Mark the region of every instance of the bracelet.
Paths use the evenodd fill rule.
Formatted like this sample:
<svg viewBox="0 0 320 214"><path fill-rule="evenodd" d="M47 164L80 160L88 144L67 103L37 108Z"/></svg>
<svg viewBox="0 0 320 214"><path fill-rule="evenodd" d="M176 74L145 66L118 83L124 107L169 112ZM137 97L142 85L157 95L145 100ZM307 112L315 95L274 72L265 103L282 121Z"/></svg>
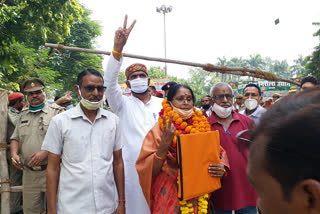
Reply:
<svg viewBox="0 0 320 214"><path fill-rule="evenodd" d="M155 152L154 154L156 159L161 160L165 160L167 158L165 157L159 157Z"/></svg>
<svg viewBox="0 0 320 214"><path fill-rule="evenodd" d="M123 199L122 200L118 200L118 202L125 202L127 200Z"/></svg>
<svg viewBox="0 0 320 214"><path fill-rule="evenodd" d="M117 51L113 49L112 52L117 55L121 56L122 54L122 52L117 52Z"/></svg>

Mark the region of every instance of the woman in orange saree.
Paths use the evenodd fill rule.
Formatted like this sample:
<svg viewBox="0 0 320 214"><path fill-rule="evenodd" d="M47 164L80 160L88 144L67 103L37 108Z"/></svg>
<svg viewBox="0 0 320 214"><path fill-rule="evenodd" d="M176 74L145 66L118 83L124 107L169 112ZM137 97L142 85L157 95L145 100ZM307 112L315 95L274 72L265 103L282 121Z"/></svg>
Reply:
<svg viewBox="0 0 320 214"><path fill-rule="evenodd" d="M195 101L194 95L192 91L188 86L178 84L169 89L168 97L162 102L163 108L159 114L159 124L152 128L146 136L143 143L140 155L136 163L136 168L138 172L140 182L144 195L152 213L156 214L169 213L208 213L207 194L203 196L186 201L178 201L177 185L178 167L176 160L176 135L210 131L210 126L207 120L200 111L196 110L193 106ZM212 177L223 177L229 167L225 151L221 147L220 156L221 162L218 164L210 164L208 171Z"/></svg>

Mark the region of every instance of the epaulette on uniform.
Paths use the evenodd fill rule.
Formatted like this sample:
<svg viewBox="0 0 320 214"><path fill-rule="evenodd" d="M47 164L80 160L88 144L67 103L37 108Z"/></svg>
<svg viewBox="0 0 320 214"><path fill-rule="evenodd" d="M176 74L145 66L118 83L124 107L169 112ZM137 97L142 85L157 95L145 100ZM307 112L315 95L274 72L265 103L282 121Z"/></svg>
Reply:
<svg viewBox="0 0 320 214"><path fill-rule="evenodd" d="M59 113L64 111L65 109L65 107L62 107L58 105L56 103L52 103L47 106L58 111Z"/></svg>

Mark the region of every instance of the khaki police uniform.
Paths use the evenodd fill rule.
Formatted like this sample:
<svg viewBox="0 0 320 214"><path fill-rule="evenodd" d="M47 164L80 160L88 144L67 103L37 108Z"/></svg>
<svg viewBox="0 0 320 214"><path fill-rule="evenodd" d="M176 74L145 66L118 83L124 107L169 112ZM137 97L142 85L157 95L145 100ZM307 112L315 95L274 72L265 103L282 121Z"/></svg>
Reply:
<svg viewBox="0 0 320 214"><path fill-rule="evenodd" d="M14 167L11 163L11 155L9 147L7 150L7 157L9 168L9 173L11 184L11 186L21 186L22 184L22 171ZM10 138L14 131L16 124L17 121L20 115L20 111L19 111L12 107L9 107L8 116L7 137L7 142L10 143ZM10 195L10 209L11 213L15 213L21 211L22 209L22 193L20 192L15 192L17 193L12 192Z"/></svg>
<svg viewBox="0 0 320 214"><path fill-rule="evenodd" d="M20 114L20 116L17 121L15 129L10 139L15 140L19 142L19 154L21 162L24 167L22 179L23 189L23 208L24 214L28 214L45 213L45 203L46 181L46 176L47 158L39 164L41 165L30 168L26 164L31 160L30 155L41 150L41 147L50 122L53 116L63 111L63 108L57 105L45 104L40 111L33 112L28 109L24 109ZM31 92L41 90L45 87L43 81L37 78L30 78L23 83L22 87L25 92Z"/></svg>
<svg viewBox="0 0 320 214"><path fill-rule="evenodd" d="M20 116L17 122L17 125L12 136L11 135L11 140L16 139L19 143L19 155L23 166L27 165L30 160L31 160L30 155L41 150L41 147L47 130L52 117L61 112L63 108L53 105L45 104L41 111L37 112L32 112L27 109L22 111ZM40 213L45 210L44 205L44 194L46 190L46 173L47 159L43 160L39 166L33 167L33 169L28 168L24 167L23 174L23 209L25 214L32 213Z"/></svg>

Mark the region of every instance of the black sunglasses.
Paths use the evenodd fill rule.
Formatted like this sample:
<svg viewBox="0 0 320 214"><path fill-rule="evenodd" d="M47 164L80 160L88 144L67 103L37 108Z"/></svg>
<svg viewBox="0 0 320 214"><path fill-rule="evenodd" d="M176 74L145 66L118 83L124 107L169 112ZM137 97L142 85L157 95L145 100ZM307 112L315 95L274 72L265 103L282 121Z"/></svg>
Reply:
<svg viewBox="0 0 320 214"><path fill-rule="evenodd" d="M105 86L96 86L98 87L94 86L79 86L85 89L86 91L86 92L90 93L88 92L93 92L96 88L98 92L103 92L107 89L106 88Z"/></svg>

